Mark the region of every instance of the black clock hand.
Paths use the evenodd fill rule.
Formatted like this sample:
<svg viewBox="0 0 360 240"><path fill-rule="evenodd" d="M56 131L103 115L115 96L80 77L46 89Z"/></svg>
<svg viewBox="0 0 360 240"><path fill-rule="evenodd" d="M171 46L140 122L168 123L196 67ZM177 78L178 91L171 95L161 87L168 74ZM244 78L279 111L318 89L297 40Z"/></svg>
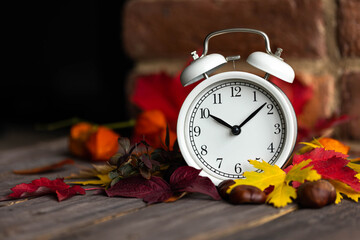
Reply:
<svg viewBox="0 0 360 240"><path fill-rule="evenodd" d="M266 104L266 102L262 105L251 114L237 127L241 128L243 126L253 118Z"/></svg>
<svg viewBox="0 0 360 240"><path fill-rule="evenodd" d="M231 129L234 128L229 124L227 123L223 120L217 117L210 114L210 118L211 117L216 121L221 124Z"/></svg>
<svg viewBox="0 0 360 240"><path fill-rule="evenodd" d="M223 125L231 129L231 133L234 135L239 135L241 131L240 127L239 127L236 125L232 126L223 120L217 117L210 114L209 116L213 118L214 120Z"/></svg>

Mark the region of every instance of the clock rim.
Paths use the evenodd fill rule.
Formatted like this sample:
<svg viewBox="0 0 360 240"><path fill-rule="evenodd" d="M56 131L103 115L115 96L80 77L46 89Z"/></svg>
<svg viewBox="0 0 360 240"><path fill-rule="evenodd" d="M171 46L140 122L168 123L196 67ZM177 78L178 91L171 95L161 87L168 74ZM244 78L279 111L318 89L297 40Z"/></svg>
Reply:
<svg viewBox="0 0 360 240"><path fill-rule="evenodd" d="M211 85L217 82L234 79L245 80L252 82L261 86L271 93L278 102L283 112L286 124L287 135L284 147L276 163L277 166L281 167L285 166L291 155L295 145L297 136L297 121L295 113L291 103L285 94L280 88L268 81L254 74L238 71L231 71L229 72L225 72L214 75L204 80L190 92L183 103L178 116L177 127L177 135L179 147L182 155L188 165L198 169L202 169L200 165L193 159L190 152L192 150L188 148L185 137L186 136L185 129L185 125L186 119L190 120L190 107L197 96L203 91ZM232 178L226 178L211 172L211 173L204 170L200 172L201 176L209 177L215 185L218 185L221 181ZM281 162L281 166L277 164Z"/></svg>

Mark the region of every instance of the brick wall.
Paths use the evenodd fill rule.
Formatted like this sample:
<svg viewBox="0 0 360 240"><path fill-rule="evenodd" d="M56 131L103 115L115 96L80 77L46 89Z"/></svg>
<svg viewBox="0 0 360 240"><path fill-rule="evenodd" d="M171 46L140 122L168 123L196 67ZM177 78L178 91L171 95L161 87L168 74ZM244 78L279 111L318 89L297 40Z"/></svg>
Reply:
<svg viewBox="0 0 360 240"><path fill-rule="evenodd" d="M137 63L132 73L136 74L153 73L162 70L173 74L181 70L191 51L201 49L205 36L211 32L221 29L239 27L253 28L263 31L268 35L273 49L280 47L284 49L282 56L293 68L303 83L314 87L314 97L306 107L304 112L298 119L306 126L312 126L318 118L328 117L334 114L348 114L354 118L351 123L347 124L339 131L338 135L351 140L360 141L360 4L360 0L204 0L129 0L125 6L123 16L123 30L122 35L125 51ZM240 54L243 60L253 51L264 51L264 42L259 36L248 34L229 34L212 39L210 43L210 51L220 53L226 56ZM255 71L244 62L239 64L239 69L246 71Z"/></svg>

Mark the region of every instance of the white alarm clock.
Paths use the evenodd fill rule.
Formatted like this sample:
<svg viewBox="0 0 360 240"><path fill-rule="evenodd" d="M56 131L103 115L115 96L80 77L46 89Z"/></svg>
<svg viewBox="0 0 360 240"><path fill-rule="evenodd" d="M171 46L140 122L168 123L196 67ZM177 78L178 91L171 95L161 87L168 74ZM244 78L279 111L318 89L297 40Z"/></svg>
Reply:
<svg viewBox="0 0 360 240"><path fill-rule="evenodd" d="M269 39L265 33L257 30L241 28L235 28L214 32L205 37L203 54L199 57L196 52L192 52L194 60L181 74L181 84L186 86L200 80L205 79L190 92L183 104L179 114L177 126L178 143L182 154L188 165L201 170L201 175L209 177L217 186L222 180L242 178L245 171L255 170L248 160L264 160L270 164L282 167L288 160L293 150L297 135L297 124L295 112L286 95L275 85L267 80L270 74L292 84L295 75L293 69L280 58L281 48L274 55L271 51ZM216 53L207 55L209 38L219 35L234 32L243 32L259 34L265 39L266 52L254 52L247 59L247 63L267 73L264 78L247 72L235 71L224 72L210 76L212 72L228 62L240 59L240 56L225 57Z"/></svg>

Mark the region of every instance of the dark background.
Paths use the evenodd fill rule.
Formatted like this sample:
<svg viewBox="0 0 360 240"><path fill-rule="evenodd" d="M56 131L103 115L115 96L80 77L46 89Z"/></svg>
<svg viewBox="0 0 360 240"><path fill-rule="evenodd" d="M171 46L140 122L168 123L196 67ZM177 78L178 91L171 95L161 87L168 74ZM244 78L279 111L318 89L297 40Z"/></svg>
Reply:
<svg viewBox="0 0 360 240"><path fill-rule="evenodd" d="M121 17L124 1L24 1L13 3L2 10L8 14L4 22L5 30L2 35L6 42L3 46L5 53L1 86L1 121L3 130L9 124L22 124L31 125L37 123L48 123L74 117L79 117L97 123L106 123L127 120L124 82L128 73L132 67L132 63L123 52L121 38Z"/></svg>

